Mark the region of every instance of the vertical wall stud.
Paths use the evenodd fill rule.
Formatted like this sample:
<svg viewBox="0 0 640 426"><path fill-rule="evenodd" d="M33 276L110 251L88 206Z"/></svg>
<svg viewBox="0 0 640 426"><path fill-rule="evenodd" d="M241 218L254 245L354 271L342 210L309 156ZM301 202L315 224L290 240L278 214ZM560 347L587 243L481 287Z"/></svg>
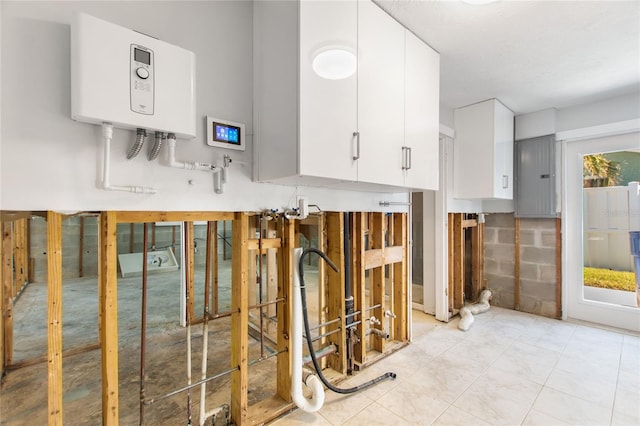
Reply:
<svg viewBox="0 0 640 426"><path fill-rule="evenodd" d="M520 242L520 218L515 218L515 230L514 267L514 310L520 310L520 255L521 251Z"/></svg>
<svg viewBox="0 0 640 426"><path fill-rule="evenodd" d="M562 242L561 219L557 217L556 222L556 318L561 320L562 316Z"/></svg>
<svg viewBox="0 0 640 426"><path fill-rule="evenodd" d="M99 279L100 293L101 324L100 329L101 333L102 377L102 407L103 425L118 425L119 418L118 413L119 408L118 403L119 392L118 387L118 333L117 288L117 223L116 212L108 211L102 213L100 217L100 275Z"/></svg>
<svg viewBox="0 0 640 426"><path fill-rule="evenodd" d="M453 292L453 305L454 309L460 309L464 304L464 257L464 245L465 237L463 223L463 214L461 213L454 214L453 229L453 245L454 269L453 273L454 277Z"/></svg>
<svg viewBox="0 0 640 426"><path fill-rule="evenodd" d="M195 317L194 309L195 303L194 270L194 254L195 250L194 229L194 225L193 221L185 222L184 230L185 252L186 259L184 263L185 271L185 277L188 297L187 312L188 318L190 323L194 323Z"/></svg>
<svg viewBox="0 0 640 426"><path fill-rule="evenodd" d="M3 349L4 367L8 366L12 364L13 350L13 300L12 293L13 283L12 228L10 221L2 222L2 277L3 297L2 301L3 307Z"/></svg>
<svg viewBox="0 0 640 426"><path fill-rule="evenodd" d="M381 321L380 325L376 326L369 324L370 328L384 328L384 313L386 309L385 292L385 262L383 257L381 266L374 268L370 271L371 277L370 294L371 302L371 306L379 305L381 306L370 311L377 319ZM378 249L382 250L382 256L384 256L385 236L385 213L373 213L373 221L370 225L369 237L371 241L373 249ZM385 340L378 335L374 335L373 342L373 349L382 353L384 352Z"/></svg>
<svg viewBox="0 0 640 426"><path fill-rule="evenodd" d="M344 234L344 226L350 226L344 223L343 213L337 212L330 212L326 213L327 235L327 255L339 269L337 273L331 268L326 268L328 280L328 297L327 301L328 307L328 319L340 318L340 322L328 325L328 331L332 331L339 327L341 331L330 336L330 342L337 346L337 356L331 356L328 361L331 368L345 375L347 365L346 350L345 346L346 342L346 325L344 299L345 291L344 262L344 246L343 242Z"/></svg>
<svg viewBox="0 0 640 426"><path fill-rule="evenodd" d="M63 425L62 408L63 401L62 382L62 218L60 214L49 211L47 215L47 335L48 347L47 351L48 391L48 425Z"/></svg>
<svg viewBox="0 0 640 426"><path fill-rule="evenodd" d="M295 225L293 221L281 219L279 233L282 239L282 246L279 252L278 297L278 299L284 298L284 302L279 305L277 311L277 325L278 329L277 336L277 344L279 355L277 355L277 394L284 400L288 402L291 401L291 350L284 350L289 348L291 332L292 332L291 321L293 310L291 294L292 290L292 278L293 274L292 251L295 246Z"/></svg>
<svg viewBox="0 0 640 426"><path fill-rule="evenodd" d="M233 312L232 317L231 344L231 365L240 368L231 374L231 417L236 424L241 425L246 424L248 411L248 283L248 216L242 213L236 213L232 228L232 308Z"/></svg>
<svg viewBox="0 0 640 426"><path fill-rule="evenodd" d="M394 340L405 341L408 339L408 302L407 297L409 281L408 276L408 266L409 246L407 242L408 229L407 222L407 214L397 213L393 215L394 227L394 234L393 245L404 247L403 259L402 262L394 263L392 267L394 270L394 281L393 285L394 293L394 302L393 311L396 316L393 322L394 326Z"/></svg>
<svg viewBox="0 0 640 426"><path fill-rule="evenodd" d="M356 328L357 335L359 339L358 343L354 345L354 357L356 362L362 364L366 363L367 354L365 334L366 328L365 320L366 315L365 311L366 301L366 273L364 260L366 247L365 240L367 213L360 212L352 214L352 221L355 221L354 231L351 236L355 243L352 246L353 277L354 301L354 310L361 313L357 316L360 321Z"/></svg>

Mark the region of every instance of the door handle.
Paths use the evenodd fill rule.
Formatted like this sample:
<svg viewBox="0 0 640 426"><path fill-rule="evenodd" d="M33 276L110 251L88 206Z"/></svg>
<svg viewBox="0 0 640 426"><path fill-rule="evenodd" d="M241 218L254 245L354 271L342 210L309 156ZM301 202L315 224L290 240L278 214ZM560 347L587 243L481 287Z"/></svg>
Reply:
<svg viewBox="0 0 640 426"><path fill-rule="evenodd" d="M357 138L356 139L356 155L352 157L354 161L355 160L358 160L360 157L360 133L358 132L353 132L353 137Z"/></svg>

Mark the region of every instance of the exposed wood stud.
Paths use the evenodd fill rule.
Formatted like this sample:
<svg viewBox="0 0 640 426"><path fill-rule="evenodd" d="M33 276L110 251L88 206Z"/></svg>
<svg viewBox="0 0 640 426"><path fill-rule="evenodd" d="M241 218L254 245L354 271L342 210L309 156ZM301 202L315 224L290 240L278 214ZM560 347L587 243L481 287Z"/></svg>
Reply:
<svg viewBox="0 0 640 426"><path fill-rule="evenodd" d="M339 322L331 324L327 327L327 332L335 330L339 327L341 331L328 337L330 342L337 346L337 355L329 357L328 363L331 368L343 374L346 373L347 365L346 350L345 346L346 342L346 325L344 299L345 291L344 262L344 246L343 242L344 234L344 226L350 225L344 223L343 213L331 212L326 214L327 236L327 244L326 251L328 256L338 268L338 273L331 268L327 268L328 288L328 295L327 299L328 311L328 319L340 318Z"/></svg>
<svg viewBox="0 0 640 426"><path fill-rule="evenodd" d="M118 393L118 328L117 283L117 213L112 211L102 212L100 219L100 275L99 280L100 292L101 323L100 327L102 355L101 359L102 381L102 423L107 426L118 425L119 418Z"/></svg>
<svg viewBox="0 0 640 426"><path fill-rule="evenodd" d="M213 315L219 313L219 272L218 249L218 221L212 221L208 230L208 236L207 238L211 247L211 272L210 276L211 284L211 307Z"/></svg>
<svg viewBox="0 0 640 426"><path fill-rule="evenodd" d="M393 268L394 272L393 287L394 292L393 313L397 316L392 322L394 326L393 332L394 340L404 341L408 341L408 298L407 291L410 280L408 278L408 266L409 246L407 243L408 233L407 214L396 213L393 215L394 227L394 232L393 245L403 247L404 255L401 262L394 263Z"/></svg>
<svg viewBox="0 0 640 426"><path fill-rule="evenodd" d="M48 398L48 425L63 425L63 398L62 375L62 280L62 216L58 213L48 211L47 220L47 324Z"/></svg>
<svg viewBox="0 0 640 426"><path fill-rule="evenodd" d="M464 229L462 225L463 218L463 214L459 213L454 214L453 227L453 252L454 262L453 309L459 309L464 306L464 284L465 270L464 265L465 253L464 248L465 236Z"/></svg>
<svg viewBox="0 0 640 426"><path fill-rule="evenodd" d="M515 218L515 237L514 260L514 310L520 310L520 255L521 251L520 242L520 218Z"/></svg>
<svg viewBox="0 0 640 426"><path fill-rule="evenodd" d="M352 246L352 261L354 262L353 273L354 305L354 310L360 313L358 317L361 321L356 327L356 332L360 342L354 345L354 353L355 363L364 364L367 359L365 334L366 328L365 320L366 284L366 273L364 261L366 248L365 243L365 233L368 214L359 212L352 214L352 222L356 223L353 228L352 237L354 240Z"/></svg>
<svg viewBox="0 0 640 426"><path fill-rule="evenodd" d="M186 309L189 322L192 323L195 319L195 314L194 310L195 302L194 264L195 241L194 238L194 225L192 221L184 223L184 234L183 236L186 247L185 248L185 258L183 263L184 267L185 278L188 297Z"/></svg>
<svg viewBox="0 0 640 426"><path fill-rule="evenodd" d="M2 301L3 307L3 352L4 366L8 366L12 364L13 354L13 299L12 295L13 281L12 231L11 233L12 226L11 222L6 221L2 223L2 277L3 297Z"/></svg>
<svg viewBox="0 0 640 426"><path fill-rule="evenodd" d="M454 304L454 272L455 268L454 261L454 254L455 250L454 245L454 221L455 213L448 213L448 282L448 288L447 292L448 296L448 308L449 312L453 312Z"/></svg>
<svg viewBox="0 0 640 426"><path fill-rule="evenodd" d="M234 220L234 212L181 212L177 211L171 212L128 211L120 211L117 217L118 223L134 223L157 222L176 222L205 221Z"/></svg>
<svg viewBox="0 0 640 426"><path fill-rule="evenodd" d="M84 221L85 217L80 215L79 220L79 240L78 259L79 278L84 276L83 266L84 244L84 225L85 225Z"/></svg>
<svg viewBox="0 0 640 426"><path fill-rule="evenodd" d="M248 308L248 285L249 279L247 271L249 257L247 248L248 236L248 216L242 213L236 213L232 228L232 308L233 312L232 317L231 344L231 365L240 369L231 373L231 419L238 425L246 424L248 413Z"/></svg>
<svg viewBox="0 0 640 426"><path fill-rule="evenodd" d="M562 242L561 219L557 217L556 222L556 318L561 319L562 317Z"/></svg>
<svg viewBox="0 0 640 426"><path fill-rule="evenodd" d="M371 306L380 305L380 306L370 311L372 315L382 323L378 325L369 324L369 328L375 328L380 329L384 328L384 313L386 309L385 290L385 281L384 250L383 251L383 265L375 268L370 271L371 280L370 284L369 293ZM385 243L385 218L384 213L373 213L373 221L370 225L369 237L372 243L373 249L384 249ZM372 349L382 353L385 347L385 340L379 336L372 334L373 338Z"/></svg>
<svg viewBox="0 0 640 426"><path fill-rule="evenodd" d="M291 322L293 311L291 300L293 267L292 258L292 250L295 246L295 225L293 221L282 219L279 222L279 233L282 239L282 248L279 252L278 297L283 298L284 302L279 305L277 311L277 345L279 354L277 357L277 393L279 397L288 402L292 400L290 394L291 388L291 350L285 350L289 348L291 332L292 331Z"/></svg>

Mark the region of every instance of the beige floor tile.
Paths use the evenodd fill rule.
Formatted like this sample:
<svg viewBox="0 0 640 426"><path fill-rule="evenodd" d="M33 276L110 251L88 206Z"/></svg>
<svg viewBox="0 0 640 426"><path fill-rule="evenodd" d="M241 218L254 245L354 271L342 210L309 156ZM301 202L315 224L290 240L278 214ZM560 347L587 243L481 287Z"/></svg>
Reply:
<svg viewBox="0 0 640 426"><path fill-rule="evenodd" d="M480 377L455 401L454 406L474 414L490 424L506 424L511 425L521 423L524 419L537 395L541 386L533 382L524 379L516 375L496 371L496 372L487 373Z"/></svg>
<svg viewBox="0 0 640 426"><path fill-rule="evenodd" d="M449 407L449 403L433 398L427 387L407 382L403 382L390 392L378 399L377 403L385 407L396 415L399 416L411 424L430 424L444 412Z"/></svg>
<svg viewBox="0 0 640 426"><path fill-rule="evenodd" d="M373 400L360 392L346 395L337 394L327 390L324 406L320 409L319 413L333 425L341 425L348 419L359 413L362 409L371 404Z"/></svg>
<svg viewBox="0 0 640 426"><path fill-rule="evenodd" d="M524 426L560 426L569 425L569 423L564 422L560 420L554 418L544 413L540 412L536 410L530 410L530 411L525 419L522 424Z"/></svg>
<svg viewBox="0 0 640 426"><path fill-rule="evenodd" d="M524 343L517 343L503 353L489 369L490 373L496 371L517 375L541 385L545 383L555 365L560 357L560 353L540 348Z"/></svg>
<svg viewBox="0 0 640 426"><path fill-rule="evenodd" d="M616 385L615 380L605 379L597 376L572 373L556 369L551 374L546 382L545 386L594 403L612 409Z"/></svg>
<svg viewBox="0 0 640 426"><path fill-rule="evenodd" d="M323 416L318 413L308 413L299 409L297 409L292 413L271 423L270 422L270 426L297 426L302 425L325 426L329 426L332 424L326 420Z"/></svg>
<svg viewBox="0 0 640 426"><path fill-rule="evenodd" d="M573 425L592 426L590 425L599 426L609 424L612 410L554 389L544 387L533 405L532 409L548 415L552 417Z"/></svg>
<svg viewBox="0 0 640 426"><path fill-rule="evenodd" d="M479 418L460 409L454 406L450 406L433 424L439 426L487 426L490 425Z"/></svg>
<svg viewBox="0 0 640 426"><path fill-rule="evenodd" d="M354 416L347 420L343 425L348 426L391 426L389 425L398 426L407 426L411 424L417 424L415 423L409 423L389 410L385 407L377 403L373 403Z"/></svg>
<svg viewBox="0 0 640 426"><path fill-rule="evenodd" d="M630 416L623 413L618 412L614 412L612 417L611 426L638 426L640 423L640 415L636 415Z"/></svg>
<svg viewBox="0 0 640 426"><path fill-rule="evenodd" d="M468 370L450 367L439 358L435 358L433 362L419 370L406 380L410 383L423 386L427 395L452 404L480 375L482 371L476 370Z"/></svg>

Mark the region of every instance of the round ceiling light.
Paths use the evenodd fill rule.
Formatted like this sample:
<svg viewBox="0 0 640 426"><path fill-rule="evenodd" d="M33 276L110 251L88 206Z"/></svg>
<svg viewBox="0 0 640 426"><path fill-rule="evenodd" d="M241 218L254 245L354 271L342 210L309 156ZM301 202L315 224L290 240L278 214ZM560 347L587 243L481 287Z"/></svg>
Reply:
<svg viewBox="0 0 640 426"><path fill-rule="evenodd" d="M351 76L356 72L357 66L357 58L354 52L348 48L340 47L333 47L324 49L315 54L312 63L312 68L316 74L323 78L333 80L345 79Z"/></svg>

